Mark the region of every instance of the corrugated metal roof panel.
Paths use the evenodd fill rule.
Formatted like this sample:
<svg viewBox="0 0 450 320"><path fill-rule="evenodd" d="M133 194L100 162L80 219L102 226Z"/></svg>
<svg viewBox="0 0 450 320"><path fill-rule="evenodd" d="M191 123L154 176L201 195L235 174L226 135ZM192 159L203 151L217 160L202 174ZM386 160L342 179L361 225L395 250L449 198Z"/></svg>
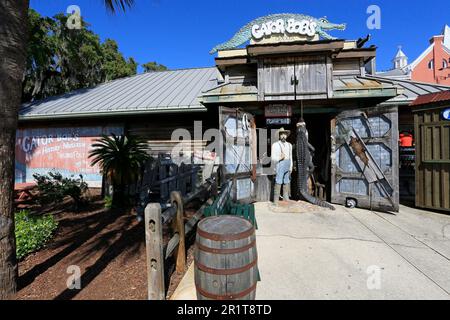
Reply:
<svg viewBox="0 0 450 320"><path fill-rule="evenodd" d="M446 91L444 91L421 96L416 99L411 105L414 106L430 104L438 102L450 102L450 90Z"/></svg>
<svg viewBox="0 0 450 320"><path fill-rule="evenodd" d="M379 89L385 87L382 83L373 79L366 78L357 76L351 77L338 77L333 79L333 86L334 90L359 89Z"/></svg>
<svg viewBox="0 0 450 320"><path fill-rule="evenodd" d="M398 96L387 101L386 103L394 103L409 104L420 96L423 95L450 90L450 87L442 85L425 83L421 82L417 82L409 80L404 80L386 77L374 76L367 76L382 82L386 81L394 84L398 87L402 88L403 90L402 94Z"/></svg>
<svg viewBox="0 0 450 320"><path fill-rule="evenodd" d="M116 80L87 89L82 89L61 95L29 103L22 105L19 115L20 119L35 119L41 117L56 117L87 116L97 114L105 114L117 112L129 113L135 111L167 112L168 110L187 109L199 109L203 107L197 98L201 93L210 89L217 84L217 69L213 67L206 68L186 69L146 73Z"/></svg>

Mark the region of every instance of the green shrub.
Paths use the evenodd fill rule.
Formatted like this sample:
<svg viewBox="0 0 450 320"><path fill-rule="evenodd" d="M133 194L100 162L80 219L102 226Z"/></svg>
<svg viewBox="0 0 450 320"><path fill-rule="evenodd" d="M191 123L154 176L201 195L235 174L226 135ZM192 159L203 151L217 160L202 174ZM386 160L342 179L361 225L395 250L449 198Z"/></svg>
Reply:
<svg viewBox="0 0 450 320"><path fill-rule="evenodd" d="M105 202L104 206L106 209L110 209L113 208L113 201L112 196L105 196L104 201Z"/></svg>
<svg viewBox="0 0 450 320"><path fill-rule="evenodd" d="M48 204L61 202L66 196L70 196L74 201L77 208L83 203L83 196L86 192L88 188L87 183L83 181L83 177L81 174L79 179L72 178L64 178L59 172L50 172L46 175L34 174L33 176L37 183L38 188L40 192L39 201L42 204Z"/></svg>
<svg viewBox="0 0 450 320"><path fill-rule="evenodd" d="M18 259L22 259L27 255L40 249L51 239L58 225L53 216L49 215L41 216L32 216L29 211L23 210L15 214L15 224L16 246L16 254Z"/></svg>

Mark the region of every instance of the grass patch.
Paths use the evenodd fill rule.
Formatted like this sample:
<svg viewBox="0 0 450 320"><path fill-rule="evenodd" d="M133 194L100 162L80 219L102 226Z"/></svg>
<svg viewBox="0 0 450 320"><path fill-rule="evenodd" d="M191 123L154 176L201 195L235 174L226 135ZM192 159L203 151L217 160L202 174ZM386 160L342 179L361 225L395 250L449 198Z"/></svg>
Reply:
<svg viewBox="0 0 450 320"><path fill-rule="evenodd" d="M53 233L58 228L58 224L52 215L34 216L27 210L23 210L15 214L15 224L16 246L16 253L18 260L22 259L27 255L40 249L53 237Z"/></svg>

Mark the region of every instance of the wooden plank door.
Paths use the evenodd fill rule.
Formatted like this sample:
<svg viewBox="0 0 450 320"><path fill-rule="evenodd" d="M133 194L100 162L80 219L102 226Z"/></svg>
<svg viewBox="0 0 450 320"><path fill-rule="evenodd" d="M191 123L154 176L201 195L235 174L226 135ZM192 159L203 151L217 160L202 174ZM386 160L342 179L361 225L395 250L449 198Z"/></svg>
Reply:
<svg viewBox="0 0 450 320"><path fill-rule="evenodd" d="M331 176L332 186L331 191L332 203L345 205L348 199L356 201L358 207L384 211L393 211L398 212L399 208L398 129L398 116L396 107L376 107L368 109L349 110L341 113L331 122L332 140L332 172Z"/></svg>
<svg viewBox="0 0 450 320"><path fill-rule="evenodd" d="M223 172L225 179L232 182L231 196L234 201L239 201L245 203L249 203L253 201L255 196L256 164L256 129L253 115L252 115L237 108L219 107L219 126L222 140L220 144L222 146Z"/></svg>
<svg viewBox="0 0 450 320"><path fill-rule="evenodd" d="M258 63L258 97L260 101L278 101L308 99L324 99L331 98L332 94L332 62L330 57L324 56L283 57L261 59Z"/></svg>
<svg viewBox="0 0 450 320"><path fill-rule="evenodd" d="M260 99L265 101L284 100L294 100L294 87L293 82L295 74L295 58L286 57L284 58L265 58L260 64L258 74L258 84Z"/></svg>
<svg viewBox="0 0 450 320"><path fill-rule="evenodd" d="M323 99L328 97L328 82L329 74L327 64L327 58L324 56L316 56L312 57L302 57L296 59L295 68L295 73L297 81L297 86L296 91L297 95L297 99L302 99L306 98L313 99Z"/></svg>

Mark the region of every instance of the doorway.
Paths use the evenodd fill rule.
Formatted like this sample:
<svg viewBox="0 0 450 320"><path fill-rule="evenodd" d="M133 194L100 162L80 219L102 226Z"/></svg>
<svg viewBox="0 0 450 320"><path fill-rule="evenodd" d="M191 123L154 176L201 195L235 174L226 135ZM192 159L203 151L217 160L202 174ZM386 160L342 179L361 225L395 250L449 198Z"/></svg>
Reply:
<svg viewBox="0 0 450 320"><path fill-rule="evenodd" d="M331 161L330 157L331 151L331 135L330 122L336 115L332 113L313 114L309 113L304 115L304 119L306 123L309 134L309 142L316 149L313 158L313 162L315 166L314 174L309 183L310 189L310 194L314 195L322 200L331 201ZM290 124L276 125L268 125L264 116L260 115L255 116L256 123L257 127L269 131L284 128L291 131L291 135L288 138L288 142L292 144L293 148L294 171L291 177L291 200L300 200L298 185L297 160L296 156L297 138L297 125L300 115L294 114L289 120ZM271 157L271 147L272 137L268 136L267 147L267 156ZM273 182L274 176L270 175L269 178L273 190ZM269 168L271 164L267 164L263 167ZM260 149L257 155L261 155ZM257 144L259 147L261 142ZM263 159L257 159L260 161Z"/></svg>
<svg viewBox="0 0 450 320"><path fill-rule="evenodd" d="M322 200L327 201L331 201L331 161L330 157L331 151L331 136L330 121L336 115L328 113L326 114L305 114L303 116L309 136L309 143L314 147L315 151L313 155L313 163L315 167L308 183L309 189L309 193ZM294 171L292 175L291 193L294 200L300 200L299 195L296 151L297 145L297 123L301 117L297 116L291 119L292 124L288 127L291 131L291 135L288 140L293 145Z"/></svg>

